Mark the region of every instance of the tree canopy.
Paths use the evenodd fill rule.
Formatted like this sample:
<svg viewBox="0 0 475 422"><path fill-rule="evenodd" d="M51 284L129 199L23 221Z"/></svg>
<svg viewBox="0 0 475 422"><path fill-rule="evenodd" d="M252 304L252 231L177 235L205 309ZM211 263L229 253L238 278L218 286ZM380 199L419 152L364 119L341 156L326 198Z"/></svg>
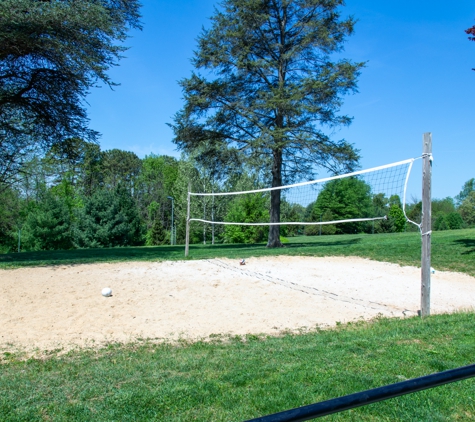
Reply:
<svg viewBox="0 0 475 422"><path fill-rule="evenodd" d="M339 114L343 94L356 91L357 78L363 65L343 59L331 62L332 53L340 52L347 37L352 34L355 21L351 18L341 19L340 10L344 0L224 0L212 18L212 27L202 32L198 39L198 48L193 59L193 65L205 75L193 72L191 77L181 81L186 106L176 114L174 123L175 143L186 152L199 151L198 160L232 163L240 162L258 170L273 188L293 180L313 176L316 169L323 168L335 172L352 170L359 157L353 146L344 140L332 140L323 129L349 124L352 118ZM280 222L280 190L274 190L271 195L270 222ZM269 228L268 247L281 246L278 225Z"/></svg>
<svg viewBox="0 0 475 422"><path fill-rule="evenodd" d="M0 163L0 182L10 182L13 175L20 169L22 160L35 146L60 143L67 138L79 137L89 141L97 140L99 134L88 127L88 120L84 102L89 89L101 82L111 87L115 85L106 72L118 62L126 48L121 43L127 38L127 28L140 28L139 0L85 0L79 1L57 0L1 0L0 5Z"/></svg>
<svg viewBox="0 0 475 422"><path fill-rule="evenodd" d="M33 157L25 166L26 172L17 182L0 193L0 253L19 250L45 250L136 245L158 245L170 243L172 231L172 202L177 245L185 242L187 210L187 191L190 180L194 192L206 185L207 191L221 192L242 191L263 187L257 173L238 174L218 183L191 158L184 155L179 159L173 157L152 155L140 159L136 170L134 153L125 151L101 151L98 145L71 139L66 145L72 150L70 156L64 157L61 150L54 148L40 156ZM305 235L309 236L345 233L384 233L419 230L415 225L407 224L400 198L396 195L374 194L364 180L354 177L329 181L311 204L300 203L290 194L284 194L281 205L283 222L330 222L347 218L388 217L378 221L317 225L282 225L281 235L287 237ZM224 195L216 198L206 196L190 204L191 215L214 221L228 221L248 223L269 222L270 194L256 193L243 196ZM472 188L472 179L465 183L458 201L448 198L432 200L432 230L451 230L475 226L475 192ZM196 223L190 226L190 243L252 243L264 241L268 235L269 226L228 226ZM420 222L421 202L414 198L413 203L405 204L407 215L413 221ZM115 159L110 157L128 157L132 166Z"/></svg>
<svg viewBox="0 0 475 422"><path fill-rule="evenodd" d="M471 192L475 191L475 178L471 178L466 182L464 184L461 191L460 192L455 198L456 201L458 205L459 205L469 196Z"/></svg>
<svg viewBox="0 0 475 422"><path fill-rule="evenodd" d="M475 191L471 191L462 203L459 209L461 216L466 223L471 226L475 225Z"/></svg>
<svg viewBox="0 0 475 422"><path fill-rule="evenodd" d="M370 186L363 181L355 177L339 179L328 182L319 194L311 212L311 221L319 221L321 215L322 221L335 220L341 220L363 218L369 217L373 208ZM362 231L363 224L358 222L337 224L335 234L346 233L357 233ZM328 214L326 218L322 216L326 213Z"/></svg>

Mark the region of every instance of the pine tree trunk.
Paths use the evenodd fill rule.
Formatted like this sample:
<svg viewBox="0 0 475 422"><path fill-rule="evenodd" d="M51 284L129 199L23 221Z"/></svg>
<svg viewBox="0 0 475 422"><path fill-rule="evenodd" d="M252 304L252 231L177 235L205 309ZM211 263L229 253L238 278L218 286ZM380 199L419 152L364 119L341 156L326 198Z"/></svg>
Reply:
<svg viewBox="0 0 475 422"><path fill-rule="evenodd" d="M273 155L272 180L272 187L277 187L282 186L282 150L278 149L275 150ZM280 212L281 190L272 190L271 193L270 222L273 223L280 222ZM267 247L271 248L284 247L280 240L280 225L271 225L269 229L269 233Z"/></svg>

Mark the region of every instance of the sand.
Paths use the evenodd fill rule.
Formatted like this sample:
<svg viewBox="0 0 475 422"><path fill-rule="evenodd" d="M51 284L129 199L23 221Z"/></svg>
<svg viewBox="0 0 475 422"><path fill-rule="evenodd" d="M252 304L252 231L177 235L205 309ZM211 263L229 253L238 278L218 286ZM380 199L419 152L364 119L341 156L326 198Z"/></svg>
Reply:
<svg viewBox="0 0 475 422"><path fill-rule="evenodd" d="M18 348L44 350L100 345L110 342L124 342L138 339L171 340L179 338L193 339L206 338L214 334L277 334L285 330L305 330L363 319L371 319L379 314L391 317L414 316L420 307L420 269L356 258L269 257L247 259L244 266L238 260L218 259L194 261L137 262L27 268L0 271L0 349ZM436 271L432 276L431 313L441 313L473 309L475 302L475 278L457 273ZM110 297L103 297L100 290L109 286L114 294Z"/></svg>

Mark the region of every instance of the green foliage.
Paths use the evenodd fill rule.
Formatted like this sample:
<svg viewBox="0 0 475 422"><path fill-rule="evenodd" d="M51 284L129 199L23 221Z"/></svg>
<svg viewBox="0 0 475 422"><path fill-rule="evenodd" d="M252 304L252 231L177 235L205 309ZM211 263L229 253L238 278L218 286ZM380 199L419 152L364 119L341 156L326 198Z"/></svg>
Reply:
<svg viewBox="0 0 475 422"><path fill-rule="evenodd" d="M380 193L373 196L372 201L372 205L373 209L372 214L373 217L381 217L388 216L391 200L388 200L384 193ZM390 220L391 219L380 219L368 223L367 227L367 231L371 230L371 233L385 233L394 231L394 228ZM394 203L397 203L397 199L399 199L398 195L393 195L392 199Z"/></svg>
<svg viewBox="0 0 475 422"><path fill-rule="evenodd" d="M448 214L441 214L435 221L433 226L434 230L449 230L462 229L464 226L464 222L461 216L458 212L453 212Z"/></svg>
<svg viewBox="0 0 475 422"><path fill-rule="evenodd" d="M408 204L406 207L406 214L409 220L410 220L418 224L421 223L422 215L422 203L423 202L420 201L416 202L411 203L413 204ZM413 224L408 224L407 227L410 231L418 231L418 228Z"/></svg>
<svg viewBox="0 0 475 422"><path fill-rule="evenodd" d="M119 184L115 190L111 191L103 189L97 191L90 197L84 198L84 207L79 211L78 216L75 234L75 242L78 247L94 248L95 247L102 247L125 246L142 244L143 240L143 227L134 201L130 193L126 188Z"/></svg>
<svg viewBox="0 0 475 422"><path fill-rule="evenodd" d="M101 0L63 1L1 0L0 5L0 102L0 131L1 135L0 164L6 163L7 172L0 172L0 182L11 182L11 177L21 170L25 154L34 150L36 146L60 144L66 139L76 137L92 140L97 139L98 133L88 128L88 119L84 100L91 88L102 82L110 87L114 85L107 74L108 70L117 64L126 48L121 44L127 37L127 28L140 28L138 0L115 1Z"/></svg>
<svg viewBox="0 0 475 422"><path fill-rule="evenodd" d="M20 212L21 204L18 193L8 186L3 189L0 188L0 248L2 245L4 250L10 250L14 249L17 243L17 234L18 230L21 226L21 221Z"/></svg>
<svg viewBox="0 0 475 422"><path fill-rule="evenodd" d="M314 225L306 225L304 228L304 235L308 236L312 236L319 235L320 233L320 226Z"/></svg>
<svg viewBox="0 0 475 422"><path fill-rule="evenodd" d="M85 165L92 151L96 151L97 155L100 156L100 149L97 144L85 141L79 138L68 138L57 144L52 145L50 149L46 151L42 160L42 165L46 172L54 178L50 181L54 184L58 184L65 179L75 187L82 187L82 180L84 177Z"/></svg>
<svg viewBox="0 0 475 422"><path fill-rule="evenodd" d="M475 190L469 193L465 198L459 208L460 215L461 215L465 223L470 226L475 226Z"/></svg>
<svg viewBox="0 0 475 422"><path fill-rule="evenodd" d="M431 202L431 206L432 214L433 216L437 216L441 214L448 214L456 211L455 205L453 199L449 197L440 200L438 199L433 199Z"/></svg>
<svg viewBox="0 0 475 422"><path fill-rule="evenodd" d="M71 211L67 204L62 197L55 195L53 191L45 189L41 196L41 201L35 204L31 209L26 218L23 228L22 239L23 249L30 250L46 250L69 249L73 248L72 218Z"/></svg>
<svg viewBox="0 0 475 422"><path fill-rule="evenodd" d="M81 163L79 175L79 185L82 191L85 196L90 196L97 190L101 188L103 178L101 165L102 161L102 154L98 145L91 143L87 143L84 146L84 157Z"/></svg>
<svg viewBox="0 0 475 422"><path fill-rule="evenodd" d="M373 196L373 215L376 217L388 217L384 219L374 221L367 226L368 232L371 225L371 233L380 233L403 232L406 228L406 218L402 209L402 205L400 197L397 195L391 195L389 199L383 194L378 194Z"/></svg>
<svg viewBox="0 0 475 422"><path fill-rule="evenodd" d="M135 153L129 151L125 151L117 149L113 149L102 152L101 161L101 169L103 186L109 189L114 190L120 183L123 187L127 188L132 195L136 195L137 193L138 178L141 170L142 162Z"/></svg>
<svg viewBox="0 0 475 422"><path fill-rule="evenodd" d="M466 181L461 191L455 198L456 203L460 206L464 201L470 194L471 192L475 191L475 178L473 178Z"/></svg>
<svg viewBox="0 0 475 422"><path fill-rule="evenodd" d="M313 207L311 214L311 221L320 221L320 216L324 216L326 212L331 212L331 219L329 213L324 221L340 220L362 218L370 216L372 209L371 191L370 186L363 181L354 177L349 178L337 179L327 183L320 193ZM364 223L353 222L351 223L345 223L336 225L335 234L350 233L358 233L363 231L365 227ZM330 226L325 230L334 231Z"/></svg>
<svg viewBox="0 0 475 422"><path fill-rule="evenodd" d="M281 220L291 222L301 222L305 221L305 208L298 204L293 203L289 203L287 200L283 199L281 203ZM304 230L304 226L292 225L288 225L286 226L281 226L281 232L282 236L295 236L303 234Z"/></svg>
<svg viewBox="0 0 475 422"><path fill-rule="evenodd" d="M242 196L238 196L230 205L228 213L225 221L246 223L269 222L269 196L262 194L247 194ZM240 226L230 225L225 227L224 240L228 243L255 243L262 242L268 233L268 226Z"/></svg>
<svg viewBox="0 0 475 422"><path fill-rule="evenodd" d="M433 225L433 229L437 231L445 230L449 230L445 215L440 215L435 221Z"/></svg>
<svg viewBox="0 0 475 422"><path fill-rule="evenodd" d="M149 230L147 230L146 236L146 240L145 242L146 246L152 246L168 244L170 243L170 238L169 234L165 230L161 221L156 219Z"/></svg>
<svg viewBox="0 0 475 422"><path fill-rule="evenodd" d="M214 169L245 164L262 174L270 186L283 186L283 182L308 176L315 168L320 166L334 170L352 170L359 158L358 152L345 140L331 140L321 128L325 125L334 126L350 124L351 118L339 114L343 95L356 90L357 77L364 64L342 59L331 60L331 54L340 52L347 37L353 33L353 18L341 19L340 11L341 1L311 0L280 0L269 2L250 0L224 0L212 18L212 26L199 36L193 64L207 76L194 71L191 77L180 82L184 92L185 106L174 118L175 142L181 150L195 154L207 164L212 156ZM280 191L271 191L270 222L280 222L281 208ZM268 247L281 246L279 239L279 225L269 229Z"/></svg>
<svg viewBox="0 0 475 422"><path fill-rule="evenodd" d="M160 204L154 201L148 206L148 212L149 218L153 221L150 228L146 231L145 242L146 246L152 246L168 244L170 239L168 232L164 228L163 222L160 218Z"/></svg>
<svg viewBox="0 0 475 422"><path fill-rule="evenodd" d="M388 205L388 201L389 202L387 198L383 193L378 193L380 194L373 195L372 203L373 203L374 214L379 217L383 216L387 214ZM395 201L394 197L400 198L396 195L395 197L393 194L393 201Z"/></svg>
<svg viewBox="0 0 475 422"><path fill-rule="evenodd" d="M68 178L65 178L60 181L60 183L50 188L52 194L58 198L67 208L72 219L74 219L74 214L76 210L82 207L82 202L76 191L74 187Z"/></svg>
<svg viewBox="0 0 475 422"><path fill-rule="evenodd" d="M463 220L461 216L458 212L449 213L446 217L447 224L450 230L462 229L465 225Z"/></svg>
<svg viewBox="0 0 475 422"><path fill-rule="evenodd" d="M187 159L184 156L178 163L177 177L173 186L172 196L175 198L175 217L176 235L177 243L185 244L186 229L187 207L188 187L191 182L191 190L194 192L201 191L200 184L200 177L192 159ZM192 244L200 240L200 233L198 225L192 223L190 237ZM200 215L197 209L200 209L198 201L191 201L191 215Z"/></svg>
<svg viewBox="0 0 475 422"><path fill-rule="evenodd" d="M169 196L174 197L175 202L182 198L175 198L175 185L178 177L178 173L180 164L175 158L167 156L158 156L151 154L142 160L141 170L138 182L139 184L139 191L137 195L139 211L147 227L147 244L162 244L148 242L163 242L165 238L165 233L155 236L150 237L153 231L161 230L158 226L157 220L160 220L163 230L166 228L171 228L171 222L172 204Z"/></svg>
<svg viewBox="0 0 475 422"><path fill-rule="evenodd" d="M145 157L142 161L141 181L146 187L148 195L153 193L158 194L158 190L171 193L178 176L178 162L174 157L166 156L159 156L152 154Z"/></svg>
<svg viewBox="0 0 475 422"><path fill-rule="evenodd" d="M324 224L326 225L322 225L321 230L322 235L332 235L336 233L337 231L337 225L331 224ZM334 217L332 212L330 209L326 209L323 214L322 217L322 221L334 221Z"/></svg>
<svg viewBox="0 0 475 422"><path fill-rule="evenodd" d="M402 203L400 197L397 195L391 195L389 199L389 206L393 205L397 205L398 206L402 209Z"/></svg>
<svg viewBox="0 0 475 422"><path fill-rule="evenodd" d="M320 232L320 226L312 226L308 225L310 226L304 226L303 233L306 236L315 236L319 234Z"/></svg>
<svg viewBox="0 0 475 422"><path fill-rule="evenodd" d="M334 235L337 229L335 224L323 224L321 225L306 225L304 230L304 234L308 236L323 235ZM322 222L334 221L334 217L332 212L330 209L326 209L321 216L321 220ZM320 221L320 220L313 220L316 221Z"/></svg>
<svg viewBox="0 0 475 422"><path fill-rule="evenodd" d="M394 232L403 232L405 231L406 223L406 218L402 209L398 205L394 204L390 206L390 207L388 215L388 220L389 220Z"/></svg>

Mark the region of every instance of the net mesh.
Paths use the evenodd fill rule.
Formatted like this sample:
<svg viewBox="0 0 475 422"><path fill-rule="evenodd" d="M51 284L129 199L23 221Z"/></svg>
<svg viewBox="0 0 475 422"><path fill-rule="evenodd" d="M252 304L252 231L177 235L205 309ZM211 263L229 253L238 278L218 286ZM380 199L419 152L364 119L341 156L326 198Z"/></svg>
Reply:
<svg viewBox="0 0 475 422"><path fill-rule="evenodd" d="M416 158L369 169L337 176L275 188L258 189L235 192L190 192L190 221L197 221L208 224L219 225L264 226L276 225L313 226L349 223L359 223L386 219L392 207L397 207L404 213L406 198L406 189L412 165ZM280 191L281 202L280 209L280 222L270 223L270 199L272 190Z"/></svg>

